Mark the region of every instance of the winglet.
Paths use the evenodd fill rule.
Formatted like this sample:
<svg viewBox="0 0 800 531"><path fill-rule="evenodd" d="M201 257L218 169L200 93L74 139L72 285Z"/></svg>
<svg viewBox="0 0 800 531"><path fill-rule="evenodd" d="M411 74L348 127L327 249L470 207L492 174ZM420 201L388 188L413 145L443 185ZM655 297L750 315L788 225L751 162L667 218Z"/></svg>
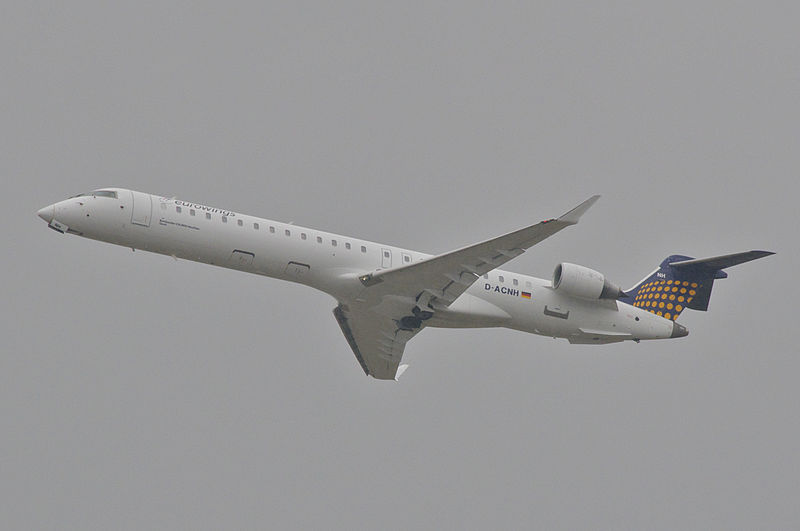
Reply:
<svg viewBox="0 0 800 531"><path fill-rule="evenodd" d="M576 224L581 216L602 196L599 195L594 195L557 219L559 221L570 224Z"/></svg>
<svg viewBox="0 0 800 531"><path fill-rule="evenodd" d="M399 379L409 366L408 364L400 364L398 368L394 379L395 381L399 381Z"/></svg>

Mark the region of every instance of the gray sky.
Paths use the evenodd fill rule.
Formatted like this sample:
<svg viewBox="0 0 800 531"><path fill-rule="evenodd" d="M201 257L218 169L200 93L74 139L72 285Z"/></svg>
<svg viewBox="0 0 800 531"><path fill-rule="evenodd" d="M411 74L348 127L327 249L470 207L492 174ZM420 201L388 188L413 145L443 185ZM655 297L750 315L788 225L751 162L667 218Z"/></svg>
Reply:
<svg viewBox="0 0 800 531"><path fill-rule="evenodd" d="M16 529L425 528L674 529L797 528L800 524L800 472L796 329L800 68L797 3L690 2L573 4L363 3L74 2L64 3L13 2L0 16L0 169L5 189L0 376L0 520ZM703 256L753 249L777 251L779 255L738 267L716 286L708 313L685 312L680 319L692 332L686 340L590 347L504 330L427 330L409 343L404 359L411 365L399 385L365 378L331 314L335 301L305 287L56 234L34 215L38 208L77 193L108 185L122 186L431 252L443 252L562 213L596 192L604 196L577 227L564 231L509 264L511 270L548 277L559 260L583 263L628 288L673 253Z"/></svg>

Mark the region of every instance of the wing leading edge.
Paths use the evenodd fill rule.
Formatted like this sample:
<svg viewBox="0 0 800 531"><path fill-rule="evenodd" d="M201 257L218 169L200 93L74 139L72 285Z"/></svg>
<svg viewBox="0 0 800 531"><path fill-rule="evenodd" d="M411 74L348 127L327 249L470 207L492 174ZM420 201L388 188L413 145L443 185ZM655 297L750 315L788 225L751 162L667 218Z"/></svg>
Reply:
<svg viewBox="0 0 800 531"><path fill-rule="evenodd" d="M405 367L400 365L405 344L424 327L424 321L430 318L439 309L446 308L462 294L481 276L522 254L529 248L567 227L576 224L580 218L601 196L595 195L558 218L550 219L498 237L405 266L364 274L359 278L364 287L355 300L334 309L334 315L364 372L378 379L396 379Z"/></svg>
<svg viewBox="0 0 800 531"><path fill-rule="evenodd" d="M581 216L599 199L600 195L595 195L560 217L544 221L495 238L440 255L412 264L367 274L359 278L368 289L362 295L372 298L390 295L410 296L423 303L418 306L430 305L433 309L437 305L448 306L481 276L502 265L525 252L529 248L567 227L576 224Z"/></svg>

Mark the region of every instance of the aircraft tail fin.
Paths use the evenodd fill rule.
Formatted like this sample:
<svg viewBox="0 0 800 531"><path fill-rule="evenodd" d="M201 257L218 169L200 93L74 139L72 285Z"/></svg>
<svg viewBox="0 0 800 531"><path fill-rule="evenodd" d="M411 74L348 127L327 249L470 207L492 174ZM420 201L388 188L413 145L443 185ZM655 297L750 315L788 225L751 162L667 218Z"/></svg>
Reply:
<svg viewBox="0 0 800 531"><path fill-rule="evenodd" d="M745 252L700 259L679 255L672 255L666 258L655 271L635 286L625 292L627 296L619 300L674 321L687 308L700 311L707 311L713 286L714 280L727 278L727 273L722 269L774 254L768 251L754 251Z"/></svg>

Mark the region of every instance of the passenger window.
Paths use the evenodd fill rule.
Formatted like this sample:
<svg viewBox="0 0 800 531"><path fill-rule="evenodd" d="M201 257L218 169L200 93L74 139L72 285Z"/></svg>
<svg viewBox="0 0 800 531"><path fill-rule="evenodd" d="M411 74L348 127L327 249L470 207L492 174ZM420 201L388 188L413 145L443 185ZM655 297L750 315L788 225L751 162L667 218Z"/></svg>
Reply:
<svg viewBox="0 0 800 531"><path fill-rule="evenodd" d="M271 233L275 233L275 228L274 226L270 226L269 231Z"/></svg>
<svg viewBox="0 0 800 531"><path fill-rule="evenodd" d="M238 227L239 226L243 226L243 221L244 220L241 219L237 220Z"/></svg>
<svg viewBox="0 0 800 531"><path fill-rule="evenodd" d="M366 246L361 246L361 251L362 253L366 253L367 251Z"/></svg>
<svg viewBox="0 0 800 531"><path fill-rule="evenodd" d="M307 238L307 234L305 233L301 233L301 238L302 240L306 240Z"/></svg>
<svg viewBox="0 0 800 531"><path fill-rule="evenodd" d="M319 235L316 239L317 243L320 243L320 245L323 241L322 237L319 237Z"/></svg>
<svg viewBox="0 0 800 531"><path fill-rule="evenodd" d="M224 216L224 214L221 218L223 223L227 223L227 216Z"/></svg>
<svg viewBox="0 0 800 531"><path fill-rule="evenodd" d="M196 211L194 209L190 209L189 213L191 217L196 215Z"/></svg>
<svg viewBox="0 0 800 531"><path fill-rule="evenodd" d="M291 233L289 229L287 229L285 230L285 234L287 237L291 236Z"/></svg>
<svg viewBox="0 0 800 531"><path fill-rule="evenodd" d="M210 213L206 213L206 219L210 220L211 219L211 215Z"/></svg>
<svg viewBox="0 0 800 531"><path fill-rule="evenodd" d="M259 224L257 223L253 223L253 227L255 230L259 230Z"/></svg>
<svg viewBox="0 0 800 531"><path fill-rule="evenodd" d="M516 279L513 279L513 285L516 286L518 285L518 279L514 278Z"/></svg>
<svg viewBox="0 0 800 531"><path fill-rule="evenodd" d="M345 243L345 248L348 250L352 249L351 248L351 244L348 242Z"/></svg>
<svg viewBox="0 0 800 531"><path fill-rule="evenodd" d="M333 247L336 247L337 245L337 241L335 240L331 240L331 243Z"/></svg>
<svg viewBox="0 0 800 531"><path fill-rule="evenodd" d="M406 255L404 255L403 258L406 263L410 262L411 260L410 256Z"/></svg>
<svg viewBox="0 0 800 531"><path fill-rule="evenodd" d="M181 213L182 212L182 208L180 206L176 206L176 211L177 213Z"/></svg>
<svg viewBox="0 0 800 531"><path fill-rule="evenodd" d="M504 283L504 278L502 275L498 277L500 283Z"/></svg>

